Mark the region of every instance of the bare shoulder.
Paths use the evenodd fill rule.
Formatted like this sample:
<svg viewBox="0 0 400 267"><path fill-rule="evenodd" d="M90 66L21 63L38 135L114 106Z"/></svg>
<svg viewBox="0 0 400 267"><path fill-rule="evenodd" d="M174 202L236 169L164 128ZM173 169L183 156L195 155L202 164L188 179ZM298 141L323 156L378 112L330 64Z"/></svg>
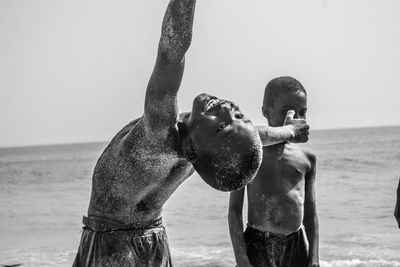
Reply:
<svg viewBox="0 0 400 267"><path fill-rule="evenodd" d="M300 153L301 157L302 157L310 163L310 165L315 165L316 161L316 156L314 152L307 147L301 144L286 144L286 148L290 147L294 154L299 155Z"/></svg>
<svg viewBox="0 0 400 267"><path fill-rule="evenodd" d="M309 167L309 172L315 172L316 164L316 156L314 152L308 148L306 147L302 147L301 150L304 155L305 159L308 161Z"/></svg>
<svg viewBox="0 0 400 267"><path fill-rule="evenodd" d="M164 149L169 148L173 150L177 150L177 145L179 141L179 133L178 128L176 123L167 128L163 129L159 129L149 128L146 123L143 117L140 117L127 125L115 136L112 142L115 143L114 145L119 147L120 151L129 153L135 150L139 151L143 149L147 150L151 148L153 152L159 149Z"/></svg>
<svg viewBox="0 0 400 267"><path fill-rule="evenodd" d="M125 150L131 150L128 148L133 147L134 143L143 141L144 133L145 133L142 119L141 117L134 120L126 125L115 135L110 143L110 146L114 147L116 149L121 150L122 153Z"/></svg>
<svg viewBox="0 0 400 267"><path fill-rule="evenodd" d="M316 161L316 156L314 152L308 148L304 148L306 147L302 148L302 151L306 157L310 162L313 165L315 165Z"/></svg>
<svg viewBox="0 0 400 267"><path fill-rule="evenodd" d="M119 179L126 181L130 180L133 181L133 177L139 178L146 177L148 182L155 181L161 177L167 177L172 169L183 169L187 168L189 164L184 157L182 157L177 144L177 135L176 131L166 138L162 139L152 139L152 133L147 133L148 129L144 125L142 118L138 118L125 126L117 133L99 158L95 168L95 174L99 174L100 179L108 179L108 177L114 177L117 172Z"/></svg>
<svg viewBox="0 0 400 267"><path fill-rule="evenodd" d="M140 128L139 123L140 125L140 118L137 118L123 127L120 131L118 131L109 143L102 153L102 155L100 156L96 165L96 169L101 166L106 165L108 165L110 160L109 159L111 157L120 157L122 156L124 151L127 151L129 146L131 146L131 142L127 142L126 140L126 136L133 132L139 128ZM105 160L106 157L108 160Z"/></svg>

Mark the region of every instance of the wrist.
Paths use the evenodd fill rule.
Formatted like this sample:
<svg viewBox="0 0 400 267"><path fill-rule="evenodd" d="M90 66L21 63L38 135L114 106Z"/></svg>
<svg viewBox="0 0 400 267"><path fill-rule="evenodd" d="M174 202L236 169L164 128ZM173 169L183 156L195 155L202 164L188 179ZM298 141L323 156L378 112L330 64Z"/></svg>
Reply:
<svg viewBox="0 0 400 267"><path fill-rule="evenodd" d="M286 140L284 141L293 141L295 138L295 132L294 125L284 125L283 127L285 135L284 133L284 135Z"/></svg>
<svg viewBox="0 0 400 267"><path fill-rule="evenodd" d="M319 263L319 258L318 253L315 253L311 252L309 256L309 262L313 264L315 264Z"/></svg>

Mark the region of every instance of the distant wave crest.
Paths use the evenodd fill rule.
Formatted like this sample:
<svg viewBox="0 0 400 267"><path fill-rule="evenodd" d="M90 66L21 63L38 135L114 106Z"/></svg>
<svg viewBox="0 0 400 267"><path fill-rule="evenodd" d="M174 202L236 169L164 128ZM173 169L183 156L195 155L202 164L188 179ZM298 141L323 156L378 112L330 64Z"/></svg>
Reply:
<svg viewBox="0 0 400 267"><path fill-rule="evenodd" d="M400 262L396 261L382 260L365 260L353 259L351 260L336 260L328 262L324 261L321 261L321 267L400 267Z"/></svg>

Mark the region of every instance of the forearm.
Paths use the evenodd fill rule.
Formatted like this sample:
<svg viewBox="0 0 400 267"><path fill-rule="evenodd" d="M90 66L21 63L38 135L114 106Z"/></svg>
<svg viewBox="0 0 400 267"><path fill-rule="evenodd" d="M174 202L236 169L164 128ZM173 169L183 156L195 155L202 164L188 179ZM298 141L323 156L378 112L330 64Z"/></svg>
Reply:
<svg viewBox="0 0 400 267"><path fill-rule="evenodd" d="M192 30L193 22L196 0L171 0L166 11L163 21L162 30L159 46L160 53L167 57L168 61L179 61L183 60L184 56L190 45L192 36Z"/></svg>
<svg viewBox="0 0 400 267"><path fill-rule="evenodd" d="M304 219L304 225L306 232L309 244L309 252L310 258L309 258L312 263L318 263L319 261L319 227L318 218L316 214L312 216L308 220Z"/></svg>
<svg viewBox="0 0 400 267"><path fill-rule="evenodd" d="M228 216L230 236L234 252L236 262L238 265L238 267L243 266L241 265L249 264L249 261L247 255L247 250L246 245L243 234L243 220L241 214L235 213L237 212L232 212L230 211Z"/></svg>
<svg viewBox="0 0 400 267"><path fill-rule="evenodd" d="M279 143L286 142L293 140L294 136L291 126L274 127L266 126L256 126L257 129L263 146L267 146L274 145Z"/></svg>

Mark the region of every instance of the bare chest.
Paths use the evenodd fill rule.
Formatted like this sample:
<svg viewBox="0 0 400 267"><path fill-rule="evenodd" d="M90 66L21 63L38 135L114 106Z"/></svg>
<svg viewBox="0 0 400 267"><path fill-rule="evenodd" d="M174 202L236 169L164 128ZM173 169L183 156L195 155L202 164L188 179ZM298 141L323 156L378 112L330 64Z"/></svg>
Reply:
<svg viewBox="0 0 400 267"><path fill-rule="evenodd" d="M258 191L258 190L272 195L286 192L304 187L305 177L310 168L310 164L308 160L301 151L291 149L283 152L278 158L275 153L264 153L263 162L257 175L251 187Z"/></svg>

